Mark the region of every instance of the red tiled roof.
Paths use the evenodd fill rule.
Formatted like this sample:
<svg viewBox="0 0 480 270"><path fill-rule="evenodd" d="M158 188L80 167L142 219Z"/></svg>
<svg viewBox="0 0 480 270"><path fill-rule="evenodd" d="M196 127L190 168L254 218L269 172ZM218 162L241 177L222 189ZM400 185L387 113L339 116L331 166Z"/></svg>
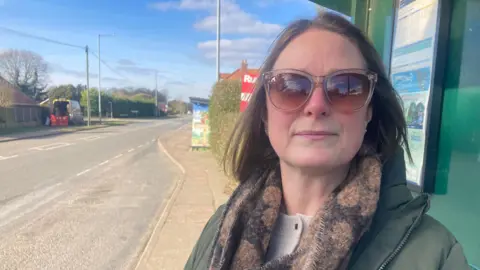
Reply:
<svg viewBox="0 0 480 270"><path fill-rule="evenodd" d="M244 75L244 72L241 71L241 69L237 69L232 73L228 74L222 73L220 77L222 78L220 79L233 80L241 80L243 75ZM258 69L247 69L247 73L254 75L258 75L260 72L260 70Z"/></svg>
<svg viewBox="0 0 480 270"><path fill-rule="evenodd" d="M225 79L227 78L232 74L228 73L220 73L220 79Z"/></svg>

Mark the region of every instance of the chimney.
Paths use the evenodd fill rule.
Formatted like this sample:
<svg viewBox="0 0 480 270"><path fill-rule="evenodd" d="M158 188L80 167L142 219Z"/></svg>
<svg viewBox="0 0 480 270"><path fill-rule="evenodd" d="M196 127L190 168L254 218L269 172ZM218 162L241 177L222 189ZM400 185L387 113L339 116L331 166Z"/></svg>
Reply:
<svg viewBox="0 0 480 270"><path fill-rule="evenodd" d="M242 60L241 66L241 70L240 70L242 74L243 74L247 73L248 69L248 67L247 60Z"/></svg>

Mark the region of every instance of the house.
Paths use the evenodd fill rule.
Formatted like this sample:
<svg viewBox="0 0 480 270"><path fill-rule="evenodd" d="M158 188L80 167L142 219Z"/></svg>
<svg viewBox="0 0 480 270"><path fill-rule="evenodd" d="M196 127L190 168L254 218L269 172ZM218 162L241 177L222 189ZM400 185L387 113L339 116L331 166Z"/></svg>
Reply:
<svg viewBox="0 0 480 270"><path fill-rule="evenodd" d="M221 73L220 75L220 79L223 80L242 80L243 76L248 73L248 74L257 75L260 73L260 69L249 69L248 66L247 60L242 60L241 67L238 69L231 73Z"/></svg>
<svg viewBox="0 0 480 270"><path fill-rule="evenodd" d="M10 128L26 126L35 126L43 124L41 118L42 109L35 101L26 95L5 79L0 76L0 128Z"/></svg>

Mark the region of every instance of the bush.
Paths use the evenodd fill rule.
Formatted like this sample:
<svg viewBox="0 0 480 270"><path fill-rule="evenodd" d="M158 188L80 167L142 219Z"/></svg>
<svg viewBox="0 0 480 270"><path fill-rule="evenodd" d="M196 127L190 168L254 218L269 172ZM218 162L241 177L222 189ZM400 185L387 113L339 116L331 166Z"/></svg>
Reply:
<svg viewBox="0 0 480 270"><path fill-rule="evenodd" d="M155 104L154 99L151 98L149 99L139 94L132 97L127 97L112 95L108 93L103 92L101 93L102 105L102 115L106 115L106 112L110 112L110 109L113 109L113 117L119 117L123 116L134 117L151 117L155 115ZM89 91L90 99L91 115L98 116L98 93L97 89L93 88ZM87 94L86 90L82 91L80 103L86 115L87 103ZM133 114L132 111L138 111L138 114ZM110 106L110 101L112 103Z"/></svg>
<svg viewBox="0 0 480 270"><path fill-rule="evenodd" d="M223 156L226 144L232 131L232 129L239 115L239 111L241 90L241 82L238 80L225 80L216 83L212 90L212 94L210 98L209 111L210 135L209 139L212 152L218 163L220 162Z"/></svg>

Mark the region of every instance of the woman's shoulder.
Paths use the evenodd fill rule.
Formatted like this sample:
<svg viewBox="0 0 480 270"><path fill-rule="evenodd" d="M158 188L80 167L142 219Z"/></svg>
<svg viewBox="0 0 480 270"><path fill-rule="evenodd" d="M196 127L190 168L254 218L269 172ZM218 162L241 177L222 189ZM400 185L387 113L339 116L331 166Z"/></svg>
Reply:
<svg viewBox="0 0 480 270"><path fill-rule="evenodd" d="M226 205L221 205L215 212L206 224L203 229L201 233L199 238L196 243L184 268L185 269L208 269L209 259L213 246L213 242L217 231L219 226L222 215Z"/></svg>
<svg viewBox="0 0 480 270"><path fill-rule="evenodd" d="M455 237L444 225L434 218L429 215L424 215L421 221L408 238L396 257L391 263L391 268L396 270L395 266L400 266L397 268L402 270L405 265L409 265L411 269L450 269L469 270L470 268L465 257L462 246Z"/></svg>
<svg viewBox="0 0 480 270"><path fill-rule="evenodd" d="M432 240L437 244L441 244L446 247L454 245L457 241L452 232L446 228L443 224L436 219L426 213L422 218L422 219L418 226L412 235L413 239L419 238L421 240L435 236L436 240Z"/></svg>

